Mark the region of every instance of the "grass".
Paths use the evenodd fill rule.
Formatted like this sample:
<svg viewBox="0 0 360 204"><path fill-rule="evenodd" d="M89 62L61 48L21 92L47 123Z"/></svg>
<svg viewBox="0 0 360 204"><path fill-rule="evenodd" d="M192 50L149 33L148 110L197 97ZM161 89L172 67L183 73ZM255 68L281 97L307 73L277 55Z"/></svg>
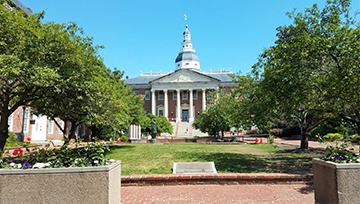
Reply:
<svg viewBox="0 0 360 204"><path fill-rule="evenodd" d="M313 152L307 153L298 153L291 150L285 150L269 144L225 145L197 144L186 143L184 144L158 144L152 145L148 144L126 145L116 147L112 147L109 158L122 161L122 175L128 175L151 174L171 174L173 162L213 161L219 173L226 173L272 172L289 173L303 174L311 172L311 159L319 154Z"/></svg>

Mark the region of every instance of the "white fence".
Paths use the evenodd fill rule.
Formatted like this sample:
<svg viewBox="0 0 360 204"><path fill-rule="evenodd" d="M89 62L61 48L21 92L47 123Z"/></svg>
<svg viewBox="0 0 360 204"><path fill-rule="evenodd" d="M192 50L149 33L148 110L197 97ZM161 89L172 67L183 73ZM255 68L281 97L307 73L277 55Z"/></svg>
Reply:
<svg viewBox="0 0 360 204"><path fill-rule="evenodd" d="M132 141L136 140L140 140L142 139L141 130L141 126L139 125L130 125L129 130L129 140Z"/></svg>

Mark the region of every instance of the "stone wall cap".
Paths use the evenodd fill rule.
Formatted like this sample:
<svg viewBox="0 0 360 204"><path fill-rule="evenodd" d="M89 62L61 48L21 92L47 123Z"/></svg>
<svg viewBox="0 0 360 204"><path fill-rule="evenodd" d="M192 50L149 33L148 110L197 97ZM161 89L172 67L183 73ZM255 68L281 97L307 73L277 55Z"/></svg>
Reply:
<svg viewBox="0 0 360 204"><path fill-rule="evenodd" d="M314 158L313 161L313 163L324 165L332 168L339 169L360 169L360 163L337 163L330 161L326 161L322 159L318 158Z"/></svg>
<svg viewBox="0 0 360 204"><path fill-rule="evenodd" d="M0 175L19 174L49 174L70 173L75 173L96 172L100 172L109 171L121 165L121 161L115 160L110 160L110 164L106 166L86 167L78 167L58 168L53 168L33 169L0 169Z"/></svg>

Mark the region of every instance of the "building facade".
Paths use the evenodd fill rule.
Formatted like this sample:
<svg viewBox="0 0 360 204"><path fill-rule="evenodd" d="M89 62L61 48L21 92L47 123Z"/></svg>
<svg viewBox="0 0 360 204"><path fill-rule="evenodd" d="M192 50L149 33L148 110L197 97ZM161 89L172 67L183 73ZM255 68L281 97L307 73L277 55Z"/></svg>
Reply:
<svg viewBox="0 0 360 204"><path fill-rule="evenodd" d="M146 112L161 116L165 116L170 121L176 123L187 123L191 124L206 108L210 90L222 90L229 91L236 86L232 78L232 72L226 71L215 71L209 72L201 71L200 60L192 44L191 35L188 25L186 25L183 35L182 47L175 60L175 71L167 73L146 73L142 74L138 77L126 79L126 83L133 88L134 93L142 95L144 99L144 108Z"/></svg>

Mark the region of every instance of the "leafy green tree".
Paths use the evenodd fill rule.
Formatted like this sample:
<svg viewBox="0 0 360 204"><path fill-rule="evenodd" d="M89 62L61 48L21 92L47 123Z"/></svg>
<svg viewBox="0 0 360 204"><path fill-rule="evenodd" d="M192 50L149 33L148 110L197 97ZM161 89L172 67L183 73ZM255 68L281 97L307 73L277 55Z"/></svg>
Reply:
<svg viewBox="0 0 360 204"><path fill-rule="evenodd" d="M226 94L215 92L212 98L209 102L208 108L194 121L193 126L194 128L199 129L203 132L206 132L213 136L217 138L222 138L225 131L229 131L232 126L233 128L235 124L233 118L237 118L233 115L235 108L235 102L234 97L230 94L224 93Z"/></svg>
<svg viewBox="0 0 360 204"><path fill-rule="evenodd" d="M359 86L359 41L359 28L355 27L353 19L349 16L349 9L351 1L345 0L328 1L324 9L320 10L316 5L308 9L303 13L295 13L288 15L294 20L293 24L278 28L277 38L275 45L265 51L261 56L253 71L255 78L261 81L259 85L265 97L271 98L273 106L269 106L268 111L273 118L284 120L298 125L301 130L301 149L308 149L308 139L310 132L328 118L336 114L342 114L349 118L358 114L359 100L357 91ZM339 92L345 91L349 87L349 93L344 94ZM339 106L343 106L338 112Z"/></svg>
<svg viewBox="0 0 360 204"><path fill-rule="evenodd" d="M150 134L151 132L152 126L151 128L152 121L156 121L155 122L157 126L157 132L160 133L167 133L172 134L173 132L173 128L170 122L163 116L157 116L150 114L146 114L148 115L144 115L140 120L140 123L142 131L142 132Z"/></svg>
<svg viewBox="0 0 360 204"><path fill-rule="evenodd" d="M261 130L268 131L272 123L275 118L268 110L268 108L273 106L274 99L272 101L272 96L267 94L260 85L261 81L254 77L250 75L243 76L239 75L235 77L235 81L239 84L237 88L235 88L233 92L234 102L234 108L230 114L233 114L231 119L233 124L235 128L249 129L255 125Z"/></svg>
<svg viewBox="0 0 360 204"><path fill-rule="evenodd" d="M41 26L40 22L41 15L34 15L27 18L21 11L10 11L2 6L0 6L0 116L0 151L3 151L8 135L8 118L18 107L29 104L34 100L42 98L44 93L55 88L60 77L56 70L40 59L38 57L50 54L45 51L44 46L43 37L45 33Z"/></svg>
<svg viewBox="0 0 360 204"><path fill-rule="evenodd" d="M109 74L109 78L97 85L100 90L95 93L99 93L98 94L95 101L93 103L94 107L92 111L92 115L93 119L89 118L87 122L93 133L95 137L106 138L117 136L121 130L124 130L128 128L130 124L139 124L143 113L143 103L141 97L132 93L131 88L127 86L122 78L123 74L117 70Z"/></svg>
<svg viewBox="0 0 360 204"><path fill-rule="evenodd" d="M42 14L34 15L28 17L18 10L10 11L0 6L0 115L0 151L4 148L8 132L8 116L20 106L26 105L33 107L37 114L46 115L54 119L59 118L72 126L63 128L54 120L67 137L74 138L76 127L81 124L96 130L102 130L101 133L114 133L127 128L132 123L139 123L140 117L143 113L141 99L132 93L131 89L127 86L122 78L122 73L118 71L111 72L104 64L97 52L99 46L94 45L91 38L84 36L83 31L75 24L41 23Z"/></svg>
<svg viewBox="0 0 360 204"><path fill-rule="evenodd" d="M36 100L31 104L39 114L46 115L52 118L59 118L64 121L66 125L71 124L70 127L61 128L64 133L68 133L70 138L74 138L77 126L81 124L87 124L90 117L95 120L95 110L100 100L98 96L102 90L99 90L107 80L108 71L96 53L96 48L93 44L90 38L82 37L82 30L78 28L76 24L58 24L51 23L41 25L46 32L43 40L46 42L45 47L48 53L53 53L48 56L43 56L42 61L56 68L61 78L57 85L57 89L50 90L44 94L45 97Z"/></svg>

